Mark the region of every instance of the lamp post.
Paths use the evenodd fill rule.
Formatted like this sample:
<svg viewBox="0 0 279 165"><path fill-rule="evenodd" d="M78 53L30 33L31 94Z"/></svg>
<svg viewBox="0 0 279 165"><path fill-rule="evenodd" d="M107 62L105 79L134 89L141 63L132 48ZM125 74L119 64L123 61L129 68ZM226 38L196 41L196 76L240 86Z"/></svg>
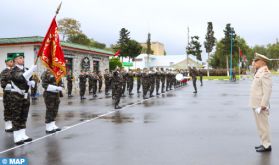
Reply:
<svg viewBox="0 0 279 165"><path fill-rule="evenodd" d="M232 56L233 42L233 35L232 31L233 33L233 29L232 27L230 34L231 42L230 55L230 80L232 81L233 80L232 73Z"/></svg>

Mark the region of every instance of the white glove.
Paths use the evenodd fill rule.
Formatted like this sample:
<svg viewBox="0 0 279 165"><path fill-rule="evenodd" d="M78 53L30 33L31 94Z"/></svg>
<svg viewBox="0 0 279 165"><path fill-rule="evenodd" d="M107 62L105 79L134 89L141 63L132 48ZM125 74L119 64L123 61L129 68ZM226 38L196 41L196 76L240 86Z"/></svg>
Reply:
<svg viewBox="0 0 279 165"><path fill-rule="evenodd" d="M33 88L35 87L35 81L33 80L29 81L28 80L28 85Z"/></svg>
<svg viewBox="0 0 279 165"><path fill-rule="evenodd" d="M31 68L23 73L23 75L26 80L26 81L30 81L29 80L31 77L34 71L36 70L37 66L38 65L35 65L31 66Z"/></svg>
<svg viewBox="0 0 279 165"><path fill-rule="evenodd" d="M12 88L11 84L7 84L4 90L8 90L8 91L12 89Z"/></svg>
<svg viewBox="0 0 279 165"><path fill-rule="evenodd" d="M53 92L62 91L62 87L58 86L52 85L49 84L47 90L48 91Z"/></svg>

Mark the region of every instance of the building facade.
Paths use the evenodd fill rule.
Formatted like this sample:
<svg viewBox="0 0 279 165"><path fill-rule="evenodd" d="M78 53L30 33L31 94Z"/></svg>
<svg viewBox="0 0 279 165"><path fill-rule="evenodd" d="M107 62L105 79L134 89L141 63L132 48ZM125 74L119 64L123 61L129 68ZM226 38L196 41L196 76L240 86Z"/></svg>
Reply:
<svg viewBox="0 0 279 165"><path fill-rule="evenodd" d="M71 72L75 78L74 86L78 89L78 81L77 77L79 76L81 70L90 71L90 72L95 71L100 71L103 73L105 69L109 68L109 57L114 55L112 52L104 50L91 47L62 41L61 43L62 49L64 53L66 62L67 72ZM0 38L0 70L3 70L5 67L5 60L7 56L7 53L11 53L20 52L24 53L25 57L25 67L29 67L33 65L43 40L43 37L36 36L32 37L7 38ZM36 73L40 76L46 69L42 64L40 60L38 60ZM38 92L42 91L41 85ZM63 79L65 85L66 85L64 77ZM1 88L0 93L3 93Z"/></svg>

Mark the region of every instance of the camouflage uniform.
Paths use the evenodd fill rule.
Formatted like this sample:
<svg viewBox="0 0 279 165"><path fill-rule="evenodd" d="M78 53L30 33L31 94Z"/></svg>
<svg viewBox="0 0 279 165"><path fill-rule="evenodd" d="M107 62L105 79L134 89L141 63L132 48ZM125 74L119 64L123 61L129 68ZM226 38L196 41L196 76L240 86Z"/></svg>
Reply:
<svg viewBox="0 0 279 165"><path fill-rule="evenodd" d="M149 73L150 77L149 75L150 81L149 79L150 89L150 97L154 97L153 93L155 88L155 78L156 76L154 71L153 70Z"/></svg>
<svg viewBox="0 0 279 165"><path fill-rule="evenodd" d="M90 75L90 79L92 80L93 84L93 97L97 97L96 92L97 94L97 83L99 79L98 75L94 72Z"/></svg>
<svg viewBox="0 0 279 165"><path fill-rule="evenodd" d="M72 90L74 77L72 75L68 75L67 78L67 82L68 96L71 97L72 95Z"/></svg>
<svg viewBox="0 0 279 165"><path fill-rule="evenodd" d="M149 75L147 70L143 72L142 75L142 83L143 95L143 99L147 99L147 97L146 96L149 89L149 85L150 81L149 83L150 80Z"/></svg>
<svg viewBox="0 0 279 165"><path fill-rule="evenodd" d="M161 93L165 93L164 89L165 87L166 78L166 74L163 69L162 67L161 72L162 70L161 75L161 84L162 82L161 89Z"/></svg>
<svg viewBox="0 0 279 165"><path fill-rule="evenodd" d="M194 90L195 90L194 93L197 93L197 89L196 84L197 78L196 77L198 74L196 69L194 68L192 69L190 69L190 75L192 78Z"/></svg>
<svg viewBox="0 0 279 165"><path fill-rule="evenodd" d="M1 86L3 89L3 96L4 114L4 120L7 121L12 121L12 111L11 107L12 107L11 84L11 68L6 68L1 72L0 76L1 82Z"/></svg>
<svg viewBox="0 0 279 165"><path fill-rule="evenodd" d="M85 95L86 86L86 82L87 76L85 74L81 74L80 76L79 74L79 81L80 95L81 99L85 99L84 95Z"/></svg>
<svg viewBox="0 0 279 165"><path fill-rule="evenodd" d="M113 92L113 98L115 102L115 109L117 109L122 108L119 105L120 99L123 91L122 90L123 84L125 81L122 74L118 71L114 71L113 73L112 82L112 87L114 91Z"/></svg>
<svg viewBox="0 0 279 165"><path fill-rule="evenodd" d="M104 74L105 86L105 95L109 95L109 92L108 94L110 87L111 82L111 78L112 78L110 73L108 71Z"/></svg>
<svg viewBox="0 0 279 165"><path fill-rule="evenodd" d="M142 73L139 71L136 73L137 85L137 93L141 93L140 92L141 82L142 84L141 79Z"/></svg>
<svg viewBox="0 0 279 165"><path fill-rule="evenodd" d="M134 73L132 71L128 71L130 72L127 74L127 81L129 93L129 95L133 95L132 90L133 90L134 80Z"/></svg>
<svg viewBox="0 0 279 165"><path fill-rule="evenodd" d="M54 121L57 115L59 107L60 101L60 95L59 91L49 91L47 90L49 85L53 85L57 86L55 78L51 72L49 71L44 71L41 77L42 82L42 86L45 90L43 94L43 96L46 107L45 123L50 123ZM58 86L61 85L61 80L58 84Z"/></svg>
<svg viewBox="0 0 279 165"><path fill-rule="evenodd" d="M37 91L38 83L40 83L40 80L38 76L36 75L38 74L33 74L33 76L32 77L35 82L35 86L33 87L31 87L31 96L33 100L38 99L36 97Z"/></svg>
<svg viewBox="0 0 279 165"><path fill-rule="evenodd" d="M170 88L170 74L171 74L168 70L166 73L166 90L167 92Z"/></svg>
<svg viewBox="0 0 279 165"><path fill-rule="evenodd" d="M126 71L122 71L121 73L123 78L122 89L122 97L125 97L125 93L127 81L127 72Z"/></svg>
<svg viewBox="0 0 279 165"><path fill-rule="evenodd" d="M11 79L14 84L12 89L17 88L19 89L19 92L12 90L11 96L13 105L11 108L11 109L13 113L13 120L12 122L14 130L15 131L16 131L27 128L26 127L26 123L28 116L30 104L30 94L28 93L29 89L29 87L28 83L24 77L23 74L25 72L26 68L24 68L22 69L17 66L16 66L12 69L11 74Z"/></svg>
<svg viewBox="0 0 279 165"><path fill-rule="evenodd" d="M88 77L88 81L89 87L88 85L89 94L92 94L93 92L94 80L92 74L94 73L90 73L86 76Z"/></svg>
<svg viewBox="0 0 279 165"><path fill-rule="evenodd" d="M155 74L156 90L156 95L159 95L160 83L161 78L161 74L159 70L157 69L156 73Z"/></svg>
<svg viewBox="0 0 279 165"><path fill-rule="evenodd" d="M98 85L99 89L98 90L100 94L102 87L103 81L103 77L100 71L98 73L98 79L99 87Z"/></svg>

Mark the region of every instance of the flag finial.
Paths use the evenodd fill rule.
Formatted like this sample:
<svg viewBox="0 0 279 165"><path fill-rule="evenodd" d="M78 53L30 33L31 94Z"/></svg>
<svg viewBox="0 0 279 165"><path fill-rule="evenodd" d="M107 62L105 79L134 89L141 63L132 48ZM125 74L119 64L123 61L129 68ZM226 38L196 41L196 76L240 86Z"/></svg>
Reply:
<svg viewBox="0 0 279 165"><path fill-rule="evenodd" d="M56 15L58 15L59 12L62 4L62 0L58 7L56 11Z"/></svg>

